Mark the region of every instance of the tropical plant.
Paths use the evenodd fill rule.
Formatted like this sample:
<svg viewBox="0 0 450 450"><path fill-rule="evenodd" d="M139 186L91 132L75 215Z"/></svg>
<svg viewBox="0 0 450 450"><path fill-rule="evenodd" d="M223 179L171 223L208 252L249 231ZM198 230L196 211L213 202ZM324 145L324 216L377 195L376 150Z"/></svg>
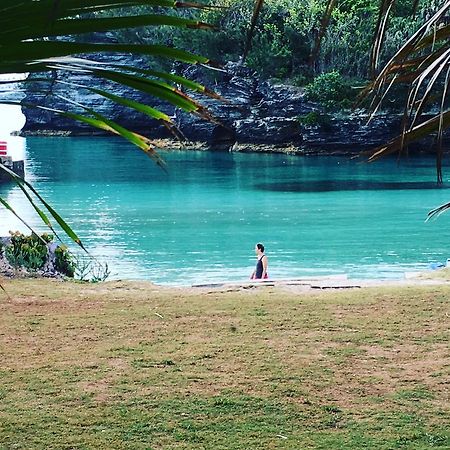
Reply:
<svg viewBox="0 0 450 450"><path fill-rule="evenodd" d="M75 274L76 268L76 264L75 257L73 256L65 245L59 245L55 250L55 268L58 272L63 274L71 278L73 278Z"/></svg>
<svg viewBox="0 0 450 450"><path fill-rule="evenodd" d="M70 262L74 270L73 273L73 277L80 281L93 283L102 282L106 280L110 275L110 271L109 267L107 263L102 263L93 258L92 258L87 255L74 254L70 254Z"/></svg>
<svg viewBox="0 0 450 450"><path fill-rule="evenodd" d="M377 10L380 0L355 0L337 3L321 42L320 51L314 65L314 70L307 66L311 49L314 45L325 1L309 0L300 1L286 0L271 0L266 2L260 13L260 19L254 29L253 44L249 50L246 64L263 77L283 79L304 76L337 70L345 77L366 78L370 51L370 38L377 21ZM255 0L214 0L214 4L222 8L197 11L186 9L179 12L184 18L192 18L194 14L200 20L217 26L217 31L213 33L204 30L194 33L185 28L149 27L114 31L114 35L119 41L149 43L156 41L177 46L195 53L206 54L211 58L218 61L236 61L242 56L252 10ZM400 0L391 11L390 26L383 43L382 61L393 55L403 40L418 28L424 15L424 10L422 6L414 17L409 14L408 0ZM108 14L117 14L113 11Z"/></svg>
<svg viewBox="0 0 450 450"><path fill-rule="evenodd" d="M19 232L10 232L10 244L5 247L5 255L9 263L16 268L24 268L28 270L35 271L43 267L47 259L48 251L47 245L53 238L53 236L44 233L42 236L33 235L27 236Z"/></svg>
<svg viewBox="0 0 450 450"><path fill-rule="evenodd" d="M0 259L4 256L11 266L17 269L23 269L32 272L42 269L48 262L50 271L53 272L52 266L58 273L66 276L72 278L84 271L85 260L88 268L82 280L99 281L104 281L110 273L106 264L102 264L88 255L84 255L84 261L79 268L77 264L81 260L79 256L74 254L64 245L55 245L53 235L45 233L39 236L34 234L26 235L18 231L10 232L10 237L5 246L0 240Z"/></svg>
<svg viewBox="0 0 450 450"><path fill-rule="evenodd" d="M420 139L434 131L437 132L437 161L438 181L442 183L442 140L444 129L450 128L450 110L447 95L450 76L450 26L447 22L446 15L450 9L450 0L446 0L442 5L423 25L417 32L413 34L388 62L378 72L374 79L366 88L364 95L373 97L372 106L372 116L374 115L393 86L400 84L408 85L408 93L405 105L403 132L400 136L379 148L371 156L371 160L401 150L410 142ZM372 65L376 71L380 43L385 30L381 28L374 43Z"/></svg>
<svg viewBox="0 0 450 450"><path fill-rule="evenodd" d="M301 125L308 127L319 127L325 130L330 130L332 127L331 117L327 114L322 113L315 111L313 111L303 115L298 116L297 119Z"/></svg>
<svg viewBox="0 0 450 450"><path fill-rule="evenodd" d="M133 53L190 64L210 64L208 58L169 46L157 44L103 43L95 33L127 28L142 27L160 27L164 26L194 29L211 29L211 26L194 19L179 17L167 13L181 8L204 9L210 6L197 3L168 0L144 0L131 2L124 0L30 0L19 2L15 0L2 0L0 7L0 75L22 74L51 72L54 76L41 79L34 77L32 82L59 83L58 72L82 72L95 79L107 80L111 89L103 90L76 85L76 89L89 89L91 93L111 102L136 110L149 117L160 121L177 136L181 136L168 115L148 105L127 99L114 93L114 86L120 84L165 101L183 110L211 120L208 111L197 101L176 86L181 85L185 90L203 94L215 98L219 98L216 94L200 84L170 73L142 67L124 67L115 65L113 57L110 63L100 62L91 57L97 53ZM52 110L53 113L73 119L120 136L130 142L163 167L164 163L148 138L125 128L87 106L67 100L67 110ZM82 246L78 236L31 185L0 164L0 169L8 173L21 189L46 225L57 235L48 217L53 218L73 241ZM104 17L101 13L118 10L122 13L113 17ZM13 207L0 197L0 203L17 216ZM24 104L30 108L50 109L41 105ZM150 13L144 8L138 8L139 14L133 14L138 6L152 8ZM83 41L71 39L81 35L88 37ZM0 99L0 104L20 104ZM81 108L85 113L73 112L70 108ZM49 86L40 87L50 93Z"/></svg>
<svg viewBox="0 0 450 450"><path fill-rule="evenodd" d="M305 92L308 100L316 101L321 103L328 107L334 107L338 106L343 107L349 107L356 98L357 92L353 89L351 84L347 80L342 77L340 73L336 71L331 71L333 72L323 73L318 76L310 83L305 86Z"/></svg>

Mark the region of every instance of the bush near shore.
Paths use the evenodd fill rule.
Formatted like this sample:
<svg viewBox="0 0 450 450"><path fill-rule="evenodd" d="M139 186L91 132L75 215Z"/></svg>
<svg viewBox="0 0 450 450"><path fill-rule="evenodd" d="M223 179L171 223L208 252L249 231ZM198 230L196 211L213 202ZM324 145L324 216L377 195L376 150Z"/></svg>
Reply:
<svg viewBox="0 0 450 450"><path fill-rule="evenodd" d="M73 278L75 273L75 262L73 257L64 245L57 245L54 241L53 236L45 233L40 236L35 234L29 235L25 235L17 231L15 232L10 232L10 237L0 238L0 274L9 277L34 275L48 277L60 277L65 276Z"/></svg>
<svg viewBox="0 0 450 450"><path fill-rule="evenodd" d="M77 254L72 252L63 244L57 244L52 235L44 233L40 236L35 234L25 235L20 232L11 232L9 237L0 238L0 276L11 278L41 277L48 278L66 278L95 283L105 281L110 275L108 264L98 260L90 254Z"/></svg>

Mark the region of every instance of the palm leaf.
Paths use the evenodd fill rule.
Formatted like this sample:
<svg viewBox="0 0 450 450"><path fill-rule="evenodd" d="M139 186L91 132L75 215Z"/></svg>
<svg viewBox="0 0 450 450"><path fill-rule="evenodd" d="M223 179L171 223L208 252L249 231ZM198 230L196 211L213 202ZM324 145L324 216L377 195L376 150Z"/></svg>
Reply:
<svg viewBox="0 0 450 450"><path fill-rule="evenodd" d="M426 221L428 221L431 219L437 218L439 216L443 213L449 210L450 210L450 203L446 203L442 205L439 205L441 206L435 208L428 212Z"/></svg>
<svg viewBox="0 0 450 450"><path fill-rule="evenodd" d="M390 12L395 3L396 0L382 0L380 5L378 18L373 40L370 62L370 71L371 77L375 77L378 62L381 51L383 41L386 31Z"/></svg>
<svg viewBox="0 0 450 450"><path fill-rule="evenodd" d="M11 297L10 296L2 284L0 282L0 288L5 294L9 301L10 299L11 301Z"/></svg>
<svg viewBox="0 0 450 450"><path fill-rule="evenodd" d="M43 26L29 24L29 27L21 27L12 31L8 29L4 30L0 30L0 40L5 44L26 39L31 39L54 36L84 34L88 33L112 31L113 30L146 26L172 26L205 29L213 29L213 27L204 23L177 17L158 15L145 15L140 16L131 16L111 18L85 19L73 20L75 19L59 20Z"/></svg>
<svg viewBox="0 0 450 450"><path fill-rule="evenodd" d="M127 53L147 55L149 56L166 58L190 64L206 64L210 62L208 58L197 55L181 50L161 45L117 44L91 43L62 42L42 41L34 41L32 42L19 42L12 45L4 46L0 46L0 73L14 73L12 70L19 72L28 72L31 67L37 63L46 65L48 59L54 59L58 57L73 55L100 53Z"/></svg>
<svg viewBox="0 0 450 450"><path fill-rule="evenodd" d="M20 221L29 229L31 233L37 236L39 236L29 224L22 218L8 202L7 201L0 197L0 202L4 208L8 210Z"/></svg>
<svg viewBox="0 0 450 450"><path fill-rule="evenodd" d="M409 87L403 119L403 129L400 135L386 144L374 150L371 154L370 160L374 160L384 155L396 152L401 152L405 146L414 141L419 140L433 133L437 133L436 148L436 170L438 183L442 182L442 138L444 129L450 128L449 111L445 111L450 60L450 27L446 25L440 26L441 20L450 8L450 0L446 0L430 19L425 22L407 41L386 64L372 83L368 85L361 95L362 99L372 96L371 113L370 119L374 116L394 85L405 84ZM441 98L440 107L440 112L429 118L423 118L425 113L435 104L437 98ZM437 93L442 89L442 95Z"/></svg>
<svg viewBox="0 0 450 450"><path fill-rule="evenodd" d="M373 161L387 155L400 151L403 145L407 145L412 142L423 138L429 136L432 132L436 131L441 123L442 127L446 128L450 127L450 111L446 111L416 126L412 129L401 135L391 140L387 143L370 152L369 161Z"/></svg>
<svg viewBox="0 0 450 450"><path fill-rule="evenodd" d="M383 91L383 87L389 84L390 79L400 71L409 69L403 69L411 56L415 57L417 52L424 49L425 46L432 46L435 41L432 36L437 36L434 31L434 25L440 21L450 7L450 0L447 0L443 6L415 33L410 37L407 41L394 55L385 65L373 83L369 84L363 95L374 93L379 96L379 92ZM430 51L430 54L440 50L440 48L436 48ZM441 38L443 39L447 38L447 46L448 44L448 35L442 35Z"/></svg>
<svg viewBox="0 0 450 450"><path fill-rule="evenodd" d="M124 28L147 26L167 26L200 29L210 29L214 27L199 21L165 14L178 8L188 8L207 9L215 6L194 2L180 2L172 0L147 0L137 1L115 0L46 0L32 1L2 0L0 7L0 74L51 72L82 72L89 76L105 80L109 83L119 83L166 101L188 112L194 113L207 120L215 120L200 103L178 89L175 85L180 85L190 90L218 99L221 97L198 83L176 75L139 67L120 67L113 63L106 66L100 62L86 59L86 55L101 53L131 53L183 62L189 64L213 64L208 58L179 49L156 44L107 43L90 40L86 42L68 41L64 36L103 32ZM27 107L37 107L115 134L127 140L151 157L163 168L164 164L148 138L132 131L91 109L65 98L69 109L64 111L41 105L23 105ZM18 185L41 219L47 226L51 227L50 218L54 220L73 241L84 248L78 236L61 217L29 183L16 175L4 166L0 166L0 170L7 172ZM169 117L151 106L118 96L103 89L90 88L91 92L116 103L136 110L156 120L160 120L176 134L176 130ZM135 6L154 6L160 14L129 14ZM120 13L106 18L102 13L120 8ZM3 198L0 205L15 213ZM34 81L44 81L45 77L38 77ZM60 81L56 78L47 81L52 83ZM70 106L76 106L77 111L71 111ZM14 103L0 99L0 103ZM79 107L86 112L80 114Z"/></svg>
<svg viewBox="0 0 450 450"><path fill-rule="evenodd" d="M23 187L25 186L31 190L31 191L38 199L44 206L50 214L56 221L63 230L68 237L72 239L75 243L85 250L86 250L84 246L81 241L77 235L71 228L53 208L48 203L36 190L31 184L22 178L6 167L2 164L0 164L0 169L7 173L18 186L24 191ZM27 193L27 197L30 202L36 210L41 210L35 203L33 199ZM43 215L39 214L46 224L49 225L49 221L48 218L42 218L46 215L42 213ZM4 201L1 201L2 205L5 206Z"/></svg>
<svg viewBox="0 0 450 450"><path fill-rule="evenodd" d="M255 0L254 9L252 17L250 24L250 27L248 32L243 55L242 59L244 62L250 50L255 28L258 21L259 16L264 3L264 0Z"/></svg>
<svg viewBox="0 0 450 450"><path fill-rule="evenodd" d="M315 41L310 57L310 62L311 66L314 66L320 52L321 44L324 36L329 24L333 11L337 4L337 0L328 0L326 8L321 20L320 28L316 36Z"/></svg>

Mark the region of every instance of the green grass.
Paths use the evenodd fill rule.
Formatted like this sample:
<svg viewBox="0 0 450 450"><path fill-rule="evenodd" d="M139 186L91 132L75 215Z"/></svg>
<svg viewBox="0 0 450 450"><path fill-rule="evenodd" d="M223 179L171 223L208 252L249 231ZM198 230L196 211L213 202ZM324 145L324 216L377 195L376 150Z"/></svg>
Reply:
<svg viewBox="0 0 450 450"><path fill-rule="evenodd" d="M3 283L12 298L0 297L0 449L407 449L450 449L448 380L450 375L448 345L450 287L440 286L363 289L337 292L295 293L267 287L250 292L228 292L163 289L144 283L115 282L93 285L33 280L20 280Z"/></svg>

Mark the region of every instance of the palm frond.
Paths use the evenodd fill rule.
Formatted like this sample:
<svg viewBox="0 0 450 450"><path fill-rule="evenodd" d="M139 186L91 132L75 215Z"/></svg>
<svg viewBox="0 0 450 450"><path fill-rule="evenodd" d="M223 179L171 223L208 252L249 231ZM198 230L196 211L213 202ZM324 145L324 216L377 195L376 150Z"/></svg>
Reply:
<svg viewBox="0 0 450 450"><path fill-rule="evenodd" d="M27 229L33 234L38 235L32 227L22 218L8 202L1 197L0 198L0 202L4 208L8 210L20 221L24 224Z"/></svg>
<svg viewBox="0 0 450 450"><path fill-rule="evenodd" d="M47 216L37 204L26 190L27 187L36 197L47 210L48 212L58 224L67 236L83 249L86 250L85 247L78 236L66 222L36 190L31 184L19 176L2 164L0 164L0 169L7 173L11 178L21 189L25 194L28 200L32 205L46 225L50 227L53 232L53 228ZM4 207L11 211L11 206L7 206L6 202L3 198L1 202ZM13 210L12 212L24 223L25 223ZM31 228L27 224L26 226L31 230Z"/></svg>
<svg viewBox="0 0 450 450"><path fill-rule="evenodd" d="M450 111L446 111L427 120L417 125L413 128L398 136L374 150L369 152L369 161L373 161L387 155L400 151L404 145L408 145L410 143L428 136L439 128L440 124L444 129L450 127Z"/></svg>
<svg viewBox="0 0 450 450"><path fill-rule="evenodd" d="M0 288L4 293L9 301L10 299L11 301L11 297L10 296L2 284L0 282Z"/></svg>
<svg viewBox="0 0 450 450"><path fill-rule="evenodd" d="M374 35L371 53L370 62L370 76L373 78L376 74L378 62L382 47L383 40L385 35L389 18L390 13L394 5L396 0L382 0L379 9L379 13Z"/></svg>
<svg viewBox="0 0 450 450"><path fill-rule="evenodd" d="M255 2L253 14L251 20L249 29L247 35L244 51L242 58L244 62L250 50L255 28L258 21L259 16L264 3L264 0L255 0Z"/></svg>
<svg viewBox="0 0 450 450"><path fill-rule="evenodd" d="M320 52L321 44L324 36L329 24L333 11L337 4L337 0L328 0L326 8L321 20L320 28L316 36L315 41L310 57L310 65L313 67L315 63Z"/></svg>
<svg viewBox="0 0 450 450"><path fill-rule="evenodd" d="M438 183L442 182L442 139L444 130L450 128L450 110L446 101L448 89L450 62L450 27L442 21L450 8L450 0L446 0L438 9L407 41L384 66L373 82L368 85L361 95L361 99L372 97L371 112L370 118L373 118L394 85L405 84L408 88L408 95L405 102L405 108L402 131L400 135L386 144L374 150L369 159L374 160L384 155L396 152L400 152L410 143L435 133L437 137L436 142L436 170ZM435 112L439 98L439 113Z"/></svg>
<svg viewBox="0 0 450 450"><path fill-rule="evenodd" d="M196 2L180 2L172 0L145 0L137 1L115 0L38 0L32 1L2 0L0 7L0 74L38 74L30 83L46 81L50 86L64 81L55 77L40 77L38 73L82 73L88 77L102 80L112 89L87 88L94 94L104 99L138 111L154 119L162 121L174 134L179 135L173 123L166 114L151 106L114 94L114 87L117 83L153 96L187 112L196 114L207 120L215 120L202 104L176 87L182 86L189 90L217 99L222 98L201 84L176 75L143 67L125 67L114 63L113 57L109 63L95 60L95 54L134 54L177 61L187 64L214 65L209 59L180 49L157 44L106 43L99 38L102 34L113 30L146 26L157 27L165 26L212 30L213 26L196 20L169 14L179 8L207 9L215 6ZM49 106L24 103L24 107L40 108L120 136L143 151L163 168L164 163L157 153L150 139L124 127L120 124L86 106L78 104L71 99L59 96L68 107L63 110ZM31 185L0 164L0 169L8 173L13 181L20 187L42 221L54 231L50 219L54 220L73 241L84 248L78 236L62 218ZM136 6L154 7L159 14L144 13L136 15ZM0 199L0 204L14 214L18 214L4 199ZM0 103L11 104L9 100L0 98ZM84 39L77 39L77 35L84 35ZM121 14L110 14L115 10Z"/></svg>
<svg viewBox="0 0 450 450"><path fill-rule="evenodd" d="M374 93L379 100L380 93L384 91L383 88L389 85L390 80L397 75L414 71L414 67L410 64L417 57L418 53L426 48L432 46L427 55L432 55L436 52L441 51L441 47L436 45L439 41L443 41L442 45L447 48L450 34L450 27L441 28L441 33L437 32L435 27L448 11L450 7L450 0L446 0L445 4L409 38L406 42L385 65L375 80L369 84L363 94Z"/></svg>
<svg viewBox="0 0 450 450"><path fill-rule="evenodd" d="M450 203L445 203L445 204L438 206L440 207L435 208L428 212L427 216L426 221L437 218L438 217L443 213L449 210L450 210Z"/></svg>

